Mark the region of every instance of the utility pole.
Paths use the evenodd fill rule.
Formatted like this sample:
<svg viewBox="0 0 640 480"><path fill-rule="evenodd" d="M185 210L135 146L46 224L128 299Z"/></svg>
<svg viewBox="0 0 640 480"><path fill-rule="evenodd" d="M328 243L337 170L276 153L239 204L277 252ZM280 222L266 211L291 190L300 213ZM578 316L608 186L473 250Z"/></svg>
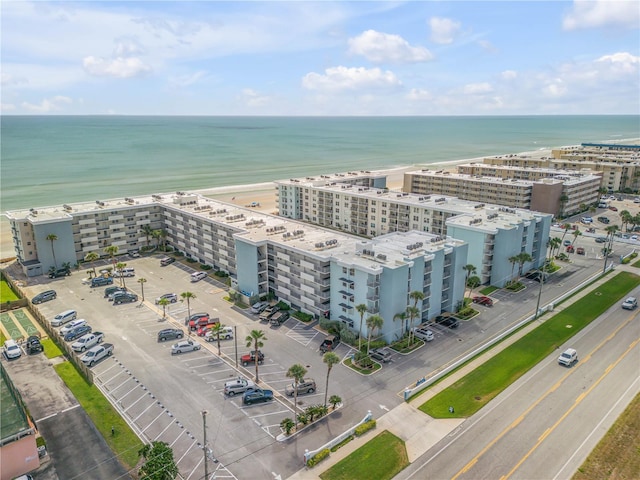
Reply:
<svg viewBox="0 0 640 480"><path fill-rule="evenodd" d="M206 432L206 416L208 412L205 410L202 411L203 427L203 432L204 440L203 444L204 460L204 467L205 477L204 475L205 480L209 480L208 469L208 465L207 458L208 452Z"/></svg>
<svg viewBox="0 0 640 480"><path fill-rule="evenodd" d="M234 334L235 354L235 362L236 370L238 367L238 352L237 333L237 327L238 326L234 325Z"/></svg>
<svg viewBox="0 0 640 480"><path fill-rule="evenodd" d="M545 277L546 274L544 266L539 272L540 272L540 276L539 277L540 283L535 313L534 320L538 318L539 312L539 308L541 300L541 296ZM543 265L546 265L546 261L545 259L545 264Z"/></svg>

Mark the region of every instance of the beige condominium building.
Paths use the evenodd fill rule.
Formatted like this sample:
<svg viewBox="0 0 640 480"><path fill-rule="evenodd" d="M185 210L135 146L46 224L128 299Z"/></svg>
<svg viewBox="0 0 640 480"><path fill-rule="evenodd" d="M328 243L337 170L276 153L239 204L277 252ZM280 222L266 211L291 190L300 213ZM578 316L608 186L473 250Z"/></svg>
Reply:
<svg viewBox="0 0 640 480"><path fill-rule="evenodd" d="M403 191L418 194L441 194L455 196L465 200L477 201L553 214L562 218L582 211L598 201L601 177L586 171L555 170L547 168L515 167L477 163L472 163L458 166L458 173L441 170L431 170L425 169L405 173Z"/></svg>
<svg viewBox="0 0 640 480"><path fill-rule="evenodd" d="M532 260L524 265L524 271L541 266L544 261L552 215L518 208L517 209L443 195L422 195L391 191L387 189L345 184L335 181L321 181L317 178L307 179L293 179L277 182L279 215L366 237L375 237L393 232L421 231L462 240L469 244L468 263L474 265L483 282L502 287L514 274L508 258L524 252L531 254ZM465 216L463 221L451 223L457 216Z"/></svg>
<svg viewBox="0 0 640 480"><path fill-rule="evenodd" d="M611 192L638 192L640 188L640 145L594 144L584 143L579 146L562 147L552 150L551 157L537 157L529 155L505 155L485 158L484 163L490 165L500 165L508 167L528 168L546 168L556 170L576 170L589 169L594 174L602 175L602 187Z"/></svg>

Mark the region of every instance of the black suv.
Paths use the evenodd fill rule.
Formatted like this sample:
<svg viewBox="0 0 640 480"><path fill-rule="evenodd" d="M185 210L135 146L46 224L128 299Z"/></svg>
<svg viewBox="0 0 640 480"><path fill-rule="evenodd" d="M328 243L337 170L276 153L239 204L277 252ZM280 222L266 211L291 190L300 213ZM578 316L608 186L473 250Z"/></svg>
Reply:
<svg viewBox="0 0 640 480"><path fill-rule="evenodd" d="M435 323L445 326L451 329L458 328L459 324L458 319L454 317L449 314L442 314L435 317Z"/></svg>
<svg viewBox="0 0 640 480"><path fill-rule="evenodd" d="M184 334L182 330L171 328L167 328L169 329L164 329L158 332L158 341L163 342L169 339L179 339L183 338Z"/></svg>
<svg viewBox="0 0 640 480"><path fill-rule="evenodd" d="M117 294L115 295L113 300L113 304L116 305L123 303L132 303L137 301L139 297L135 294L131 293L120 293L122 294Z"/></svg>
<svg viewBox="0 0 640 480"><path fill-rule="evenodd" d="M38 353L43 351L43 347L38 336L29 336L25 344L25 349L28 355L29 354Z"/></svg>
<svg viewBox="0 0 640 480"><path fill-rule="evenodd" d="M67 268L55 269L52 268L49 272L48 276L53 279L54 278L62 277L65 276L69 276L71 275L71 271Z"/></svg>
<svg viewBox="0 0 640 480"><path fill-rule="evenodd" d="M41 293L33 297L32 302L34 304L39 304L48 301L53 300L57 297L57 293L53 290L49 290Z"/></svg>

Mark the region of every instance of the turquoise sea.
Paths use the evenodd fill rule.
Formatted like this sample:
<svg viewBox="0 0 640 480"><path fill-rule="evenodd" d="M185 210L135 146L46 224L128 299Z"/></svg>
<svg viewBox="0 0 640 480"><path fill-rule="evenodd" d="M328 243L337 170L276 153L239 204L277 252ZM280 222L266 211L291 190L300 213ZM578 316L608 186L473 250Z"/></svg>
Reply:
<svg viewBox="0 0 640 480"><path fill-rule="evenodd" d="M260 183L279 179L352 170L371 170L476 158L492 155L530 151L585 142L609 142L640 138L640 116L400 117L170 117L106 116L1 116L1 123L1 211L149 193Z"/></svg>

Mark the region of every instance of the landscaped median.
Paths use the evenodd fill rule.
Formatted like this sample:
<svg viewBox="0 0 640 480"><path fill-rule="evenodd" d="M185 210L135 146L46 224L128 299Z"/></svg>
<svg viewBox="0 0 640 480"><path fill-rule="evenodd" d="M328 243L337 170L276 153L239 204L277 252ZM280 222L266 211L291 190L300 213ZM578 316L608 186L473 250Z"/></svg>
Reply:
<svg viewBox="0 0 640 480"><path fill-rule="evenodd" d="M475 413L510 385L612 306L621 300L627 293L640 284L640 277L627 272L621 272L547 320L529 333L420 406L420 410L435 418L466 417ZM449 411L449 406L454 406L455 413Z"/></svg>

